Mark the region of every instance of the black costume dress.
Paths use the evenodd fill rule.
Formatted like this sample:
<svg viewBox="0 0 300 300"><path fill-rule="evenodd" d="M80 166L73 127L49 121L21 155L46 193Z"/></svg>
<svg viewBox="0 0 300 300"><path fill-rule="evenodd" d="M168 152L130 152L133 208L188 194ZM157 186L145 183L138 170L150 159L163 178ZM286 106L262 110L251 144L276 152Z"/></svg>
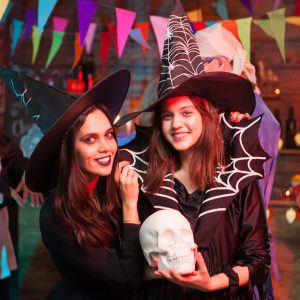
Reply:
<svg viewBox="0 0 300 300"><path fill-rule="evenodd" d="M139 213L142 221L156 210L170 208L178 210L189 220L194 233L194 238L199 250L202 254L210 275L212 276L221 272L227 273L235 265L248 266L250 275L250 282L248 286L240 287L231 285L229 289L209 293L181 287L173 284L164 279L155 280L144 282L140 291L140 299L158 300L167 299L175 300L180 299L252 299L254 286L256 286L261 299L264 299L264 291L266 279L270 268L270 252L265 211L257 184L256 179L262 177L263 171L263 163L267 157L258 143L257 134L259 126L259 118L241 122L241 124L233 125L223 116L221 122L225 136L225 142L230 141L230 158L227 165L224 169L216 170L217 185L203 192L197 191L189 195L182 183L173 177L171 173L166 175L159 192L154 194L148 193L143 186L144 193L139 202ZM137 141L145 139L145 130L141 136L139 127L137 138L127 145L121 153L138 170L142 181L147 163L147 149L142 150L137 148L141 144Z"/></svg>
<svg viewBox="0 0 300 300"><path fill-rule="evenodd" d="M142 256L138 239L139 225L133 224L123 224L121 237L115 237L120 239L120 249L118 250L101 247L89 247L86 253L77 244L73 230L58 219L55 215L52 204L53 200L50 196L43 204L40 215L40 227L43 241L50 254L55 265L62 275L62 279L50 293L46 299L65 300L90 300L95 299L99 300L103 299L107 300L114 299L135 299L136 295L135 290L142 278L142 267L141 258Z"/></svg>

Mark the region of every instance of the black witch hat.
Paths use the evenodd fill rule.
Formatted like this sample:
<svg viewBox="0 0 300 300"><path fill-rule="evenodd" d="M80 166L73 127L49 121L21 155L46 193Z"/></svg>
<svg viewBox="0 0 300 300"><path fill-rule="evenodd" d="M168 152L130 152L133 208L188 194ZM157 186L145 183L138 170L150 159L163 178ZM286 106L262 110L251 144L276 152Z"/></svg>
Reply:
<svg viewBox="0 0 300 300"><path fill-rule="evenodd" d="M179 0L176 0L173 10L168 23L162 58L161 72L157 92L157 100L143 110L123 116L117 123L118 126L123 124L139 115L140 113L153 110L155 106L163 100L168 98L180 96L199 96L208 100L217 108L219 112L230 111L235 111L252 113L255 107L255 96L250 82L240 76L227 72L210 72L206 73L204 69L204 61L200 55L199 49L191 28L187 17Z"/></svg>
<svg viewBox="0 0 300 300"><path fill-rule="evenodd" d="M0 75L5 81L13 92L18 100L21 102L42 131L44 135L32 153L26 173L25 177L26 183L31 190L41 192L51 189L50 182L55 170L55 164L61 143L66 133L73 123L86 109L95 104L101 104L106 107L112 118L115 119L119 112L126 97L130 82L130 72L127 70L121 70L115 73L99 82L77 99L76 97L19 73L11 70L0 68Z"/></svg>

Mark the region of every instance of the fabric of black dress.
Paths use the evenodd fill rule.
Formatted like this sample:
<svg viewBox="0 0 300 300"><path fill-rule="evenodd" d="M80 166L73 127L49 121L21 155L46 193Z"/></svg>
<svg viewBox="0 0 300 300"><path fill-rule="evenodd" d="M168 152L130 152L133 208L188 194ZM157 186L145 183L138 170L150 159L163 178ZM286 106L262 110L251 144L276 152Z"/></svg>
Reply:
<svg viewBox="0 0 300 300"><path fill-rule="evenodd" d="M116 237L120 242L120 249L107 249L103 247L95 247L89 246L86 253L77 244L73 230L57 218L54 212L52 204L53 200L52 197L48 197L43 204L40 215L40 227L43 241L62 277L62 281L57 284L47 297L46 299L65 300L89 300L132 299L136 299L136 294L135 290L141 281L142 275L142 255L139 243L138 233L140 225L134 224L123 224L121 237Z"/></svg>

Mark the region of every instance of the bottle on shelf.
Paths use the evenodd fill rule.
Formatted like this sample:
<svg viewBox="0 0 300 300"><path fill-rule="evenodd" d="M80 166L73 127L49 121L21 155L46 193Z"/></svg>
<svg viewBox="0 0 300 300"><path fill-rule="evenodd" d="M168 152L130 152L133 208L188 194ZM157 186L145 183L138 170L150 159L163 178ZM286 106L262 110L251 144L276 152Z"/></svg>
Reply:
<svg viewBox="0 0 300 300"><path fill-rule="evenodd" d="M287 121L286 119L285 134L285 148L286 148L290 149L295 148L295 140L294 140L297 129L297 122L294 116L294 111L293 107L290 107L289 110L289 115Z"/></svg>

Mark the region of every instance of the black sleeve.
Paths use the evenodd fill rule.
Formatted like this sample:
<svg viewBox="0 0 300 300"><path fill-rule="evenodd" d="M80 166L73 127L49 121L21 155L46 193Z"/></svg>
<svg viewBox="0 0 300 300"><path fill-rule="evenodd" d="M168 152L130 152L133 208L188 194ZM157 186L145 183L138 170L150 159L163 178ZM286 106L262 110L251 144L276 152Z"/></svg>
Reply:
<svg viewBox="0 0 300 300"><path fill-rule="evenodd" d="M87 253L80 248L75 239L75 236L71 228L57 221L53 213L43 213L43 208L40 217L40 224L42 237L45 244L52 256L57 256L69 266L79 272L82 276L91 278L95 281L118 289L129 290L136 288L142 280L142 257L139 242L139 225L133 224L123 224L123 228L120 240L120 250L108 249L102 246L96 247L89 246Z"/></svg>
<svg viewBox="0 0 300 300"><path fill-rule="evenodd" d="M249 268L250 278L250 286L258 285L263 283L266 281L269 271L271 262L270 249L270 244L268 236L268 229L264 207L257 183L253 182L248 188L244 189L241 195L243 200L242 224L240 256L235 265L247 266Z"/></svg>

